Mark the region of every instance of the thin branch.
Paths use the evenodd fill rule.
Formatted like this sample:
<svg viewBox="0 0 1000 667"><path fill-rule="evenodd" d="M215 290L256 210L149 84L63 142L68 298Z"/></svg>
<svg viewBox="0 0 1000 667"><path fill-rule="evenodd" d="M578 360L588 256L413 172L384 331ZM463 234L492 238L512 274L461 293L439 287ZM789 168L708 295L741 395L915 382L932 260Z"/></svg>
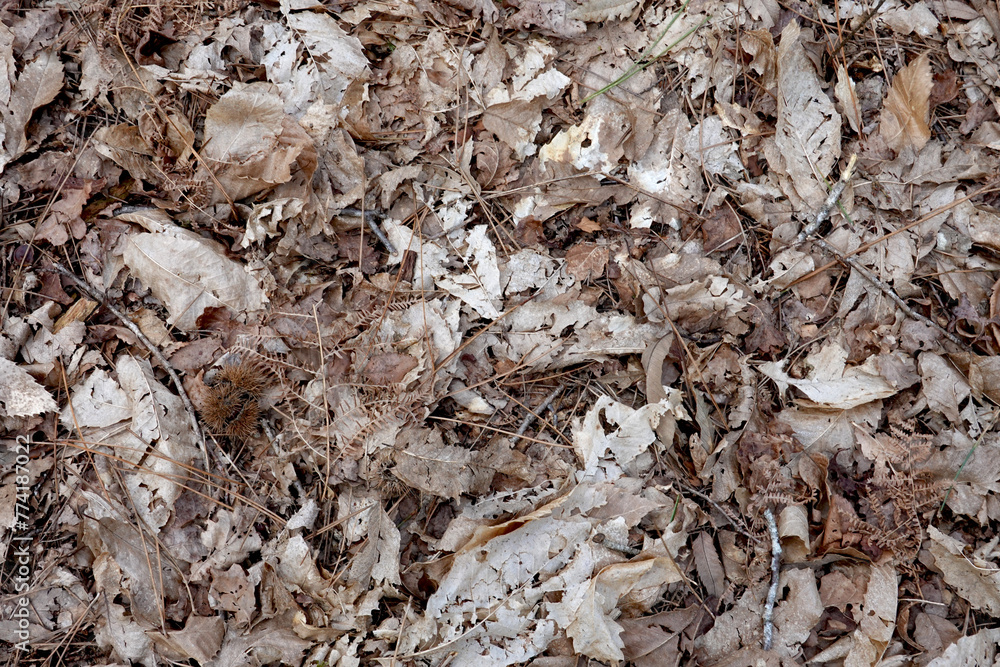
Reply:
<svg viewBox="0 0 1000 667"><path fill-rule="evenodd" d="M543 413L548 407L563 390L563 385L559 385L556 389L551 392L535 409L534 411L528 410L529 414L525 417L517 431L517 438L521 437L535 420L540 418L540 413Z"/></svg>
<svg viewBox="0 0 1000 667"><path fill-rule="evenodd" d="M814 218L798 235L795 245L800 244L809 238L824 251L830 254L838 261L856 271L863 278L888 297L907 316L939 331L949 340L963 349L968 349L964 342L939 324L910 308L903 299L896 294L894 290L860 264L856 257L844 254L820 237L815 235L820 226L829 216L850 180L857 159L857 155L852 155L848 165L837 184L833 187L823 205Z"/></svg>
<svg viewBox="0 0 1000 667"><path fill-rule="evenodd" d="M159 362L169 375L189 416L190 424L202 450L206 471L211 470L210 460L206 441L192 403L178 375L161 351L143 333L136 324L122 313L118 308L113 305L104 293L94 288L58 262L53 262L53 270L71 279L79 290L97 302L102 304L126 326Z"/></svg>
<svg viewBox="0 0 1000 667"><path fill-rule="evenodd" d="M675 480L673 481L684 491L697 496L710 503L731 522L734 528L740 533L755 544L760 542L760 538L752 534L746 524L730 511L723 507L709 496L679 481Z"/></svg>
<svg viewBox="0 0 1000 667"><path fill-rule="evenodd" d="M773 512L767 507L764 513L771 539L771 573L772 577L764 611L763 622L764 620L763 632L764 636L763 645L764 650L768 651L772 648L774 631L773 620L773 614L779 588L780 562L782 552L778 530Z"/></svg>

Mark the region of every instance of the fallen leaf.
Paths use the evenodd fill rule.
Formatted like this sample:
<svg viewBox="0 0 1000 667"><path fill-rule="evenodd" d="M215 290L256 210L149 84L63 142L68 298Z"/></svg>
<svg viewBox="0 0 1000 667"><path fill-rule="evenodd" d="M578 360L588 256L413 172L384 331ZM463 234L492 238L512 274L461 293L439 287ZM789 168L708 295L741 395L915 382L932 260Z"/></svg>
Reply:
<svg viewBox="0 0 1000 667"><path fill-rule="evenodd" d="M291 180L293 163L305 173L308 181L316 167L315 149L309 136L291 117L285 114L283 103L274 86L260 82L245 84L237 83L206 111L204 134L205 138L201 153L223 190L215 195L215 201L224 201L226 196L234 200L239 200Z"/></svg>
<svg viewBox="0 0 1000 667"><path fill-rule="evenodd" d="M730 206L723 205L709 212L701 226L704 237L704 247L706 253L729 250L740 244L742 239L742 230L739 219Z"/></svg>
<svg viewBox="0 0 1000 667"><path fill-rule="evenodd" d="M26 134L26 126L35 110L51 102L62 89L64 80L64 66L56 52L45 50L24 66L19 76L13 81L14 69L9 70L10 82L5 75L3 84L9 91L0 91L0 107L5 108L2 116L4 133L0 137L2 148L0 152L0 175L8 163L21 155L28 149L29 140ZM4 68L14 60L8 46L8 52L4 60Z"/></svg>
<svg viewBox="0 0 1000 667"><path fill-rule="evenodd" d="M50 393L46 390L26 372L10 360L0 357L0 401L3 405L3 411L6 415L14 417L24 417L37 415L57 410L57 405Z"/></svg>
<svg viewBox="0 0 1000 667"><path fill-rule="evenodd" d="M826 407L847 410L893 395L899 391L880 376L874 366L875 357L870 357L863 365L847 368L846 363L847 351L838 344L830 343L817 352L808 356L807 361L814 367L805 379L791 378L784 370L785 361L777 362L765 362L758 367L760 372L774 380L783 392L790 385L802 391L811 401Z"/></svg>
<svg viewBox="0 0 1000 667"><path fill-rule="evenodd" d="M985 553L966 554L969 545L941 532L934 525L928 525L928 534L931 540L930 550L934 557L936 567L943 573L944 581L975 609L994 615L1000 614L1000 573L995 562L990 561Z"/></svg>
<svg viewBox="0 0 1000 667"><path fill-rule="evenodd" d="M897 73L893 80L884 104L879 127L879 133L890 147L899 152L905 149L920 150L930 140L929 115L929 98L933 85L930 64L927 54L922 54Z"/></svg>
<svg viewBox="0 0 1000 667"><path fill-rule="evenodd" d="M581 242L570 248L566 254L566 271L577 280L582 282L598 278L603 274L609 258L609 251L608 246L596 243Z"/></svg>
<svg viewBox="0 0 1000 667"><path fill-rule="evenodd" d="M259 280L244 266L226 257L224 249L218 244L188 230L172 225L161 225L157 231L127 235L122 259L139 280L164 304L170 314L167 322L185 331L197 328L198 319L208 307L227 307L240 317L259 311L268 300Z"/></svg>
<svg viewBox="0 0 1000 667"><path fill-rule="evenodd" d="M797 206L811 211L818 209L826 197L827 192L822 180L827 176L841 154L840 116L824 90L812 62L807 56L804 45L806 39L797 21L793 19L782 31L777 53L777 119L773 142L765 142L765 156L772 169L782 176L782 189L789 194L795 194L801 203Z"/></svg>

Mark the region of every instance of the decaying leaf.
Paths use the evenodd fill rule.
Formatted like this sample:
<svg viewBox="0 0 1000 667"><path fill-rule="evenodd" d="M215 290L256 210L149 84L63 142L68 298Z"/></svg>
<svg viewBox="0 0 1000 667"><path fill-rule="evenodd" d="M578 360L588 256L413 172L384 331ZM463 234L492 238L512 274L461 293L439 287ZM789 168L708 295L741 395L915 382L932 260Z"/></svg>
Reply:
<svg viewBox="0 0 1000 667"><path fill-rule="evenodd" d="M660 3L631 0L353 0L324 13L308 0L261 3L153 3L21 3L0 9L0 274L0 412L10 468L0 480L0 555L10 556L36 534L26 592L0 600L0 639L17 645L24 608L30 641L23 662L59 642L65 663L389 665L568 666L577 662L742 666L814 664L993 664L998 633L967 624L1000 614L994 534L1000 530L1000 445L992 403L1000 399L1000 221L989 182L1000 170L997 91L1000 17L989 2L818 3L807 11L775 1ZM206 463L180 389L201 410L220 377L219 366L266 372L268 389L225 415L253 416L241 442L212 439L241 420L206 420ZM836 252L797 239L854 152L857 166L827 225L817 231ZM765 509L773 511L782 548L770 650L761 647L771 572ZM51 269L52 256L102 294L84 298L72 277ZM841 252L881 280L878 286L836 260ZM160 349L180 376L177 386L147 346Z"/></svg>
<svg viewBox="0 0 1000 667"><path fill-rule="evenodd" d="M793 20L782 31L777 53L777 109L778 117L773 144L765 142L765 154L772 168L782 177L783 189L796 196L802 208L816 211L827 195L823 182L840 155L840 133L841 119L823 88L812 63L807 56L803 43L805 38L797 21Z"/></svg>
<svg viewBox="0 0 1000 667"><path fill-rule="evenodd" d="M261 83L247 85L236 83L233 88L219 99L206 113L202 154L222 190L216 194L216 201L223 201L227 196L233 200L239 200L290 180L294 164L309 180L316 168L316 156L312 141L301 126L285 113L282 101L274 87Z"/></svg>
<svg viewBox="0 0 1000 667"><path fill-rule="evenodd" d="M37 415L57 409L57 404L49 392L35 381L29 374L7 359L0 357L0 401L3 405L3 411L6 415L14 417L23 417Z"/></svg>
<svg viewBox="0 0 1000 667"><path fill-rule="evenodd" d="M226 257L222 246L190 231L170 224L156 226L153 231L128 235L122 259L136 277L161 301L170 313L167 322L183 330L195 329L199 317L210 307L226 307L238 316L245 316L261 309L267 301L261 282L248 268Z"/></svg>
<svg viewBox="0 0 1000 667"><path fill-rule="evenodd" d="M585 474L596 474L600 467L607 467L611 475L620 466L627 470L635 471L634 463L657 437L654 430L662 415L671 414L674 418L689 419L680 403L677 390L671 389L667 397L656 403L634 410L605 396L600 398L582 421L574 426L574 449L581 460ZM604 420L617 427L609 433L600 424L603 415Z"/></svg>
<svg viewBox="0 0 1000 667"><path fill-rule="evenodd" d="M932 525L927 529L931 540L930 550L935 560L935 566L942 571L945 581L957 591L959 595L976 609L982 610L992 615L1000 612L1000 574L990 558L995 558L994 554L983 552L967 556L965 552L968 546L955 538L944 534Z"/></svg>
<svg viewBox="0 0 1000 667"><path fill-rule="evenodd" d="M577 280L584 281L600 277L603 273L609 257L608 248L597 244L584 242L576 245L567 252L566 259L566 271Z"/></svg>
<svg viewBox="0 0 1000 667"><path fill-rule="evenodd" d="M929 98L933 83L928 55L922 54L897 73L893 80L880 117L879 133L889 146L898 152L908 148L918 152L930 139L929 119Z"/></svg>
<svg viewBox="0 0 1000 667"><path fill-rule="evenodd" d="M833 342L807 358L812 369L805 379L791 378L783 369L786 362L765 362L758 367L761 372L775 381L783 392L790 385L802 391L811 401L826 407L840 409L851 409L873 401L891 396L898 391L880 375L874 365L874 357L870 357L864 364L848 368L846 364L847 350Z"/></svg>
<svg viewBox="0 0 1000 667"><path fill-rule="evenodd" d="M29 139L26 133L26 126L34 111L51 102L63 87L64 77L64 66L57 53L46 49L25 65L19 75L15 77L14 68L8 66L14 63L10 44L14 41L9 28L5 26L0 34L0 43L6 44L6 53L0 52L0 56L4 61L5 76L0 89L0 106L3 110L0 159L0 174L10 161L20 156L27 150Z"/></svg>
<svg viewBox="0 0 1000 667"><path fill-rule="evenodd" d="M409 484L433 495L444 497L457 498L472 485L474 472L471 467L471 453L467 450L443 444L439 432L420 429L414 429L401 433L401 441L406 443L405 449L396 452L394 458L397 464L392 473Z"/></svg>

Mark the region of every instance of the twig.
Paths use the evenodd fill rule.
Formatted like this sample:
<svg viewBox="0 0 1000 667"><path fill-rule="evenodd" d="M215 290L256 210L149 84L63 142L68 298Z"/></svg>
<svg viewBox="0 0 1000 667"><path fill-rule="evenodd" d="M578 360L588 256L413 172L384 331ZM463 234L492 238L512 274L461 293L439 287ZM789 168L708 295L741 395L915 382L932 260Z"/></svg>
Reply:
<svg viewBox="0 0 1000 667"><path fill-rule="evenodd" d="M160 363L167 372L176 388L184 406L188 413L191 426L198 440L203 453L206 472L211 470L207 444L193 406L179 377L160 350L144 335L137 325L112 304L104 293L91 286L58 262L53 262L53 270L71 279L79 290L97 302L102 304L126 326Z"/></svg>
<svg viewBox="0 0 1000 667"><path fill-rule="evenodd" d="M735 529L752 542L759 543L761 539L751 533L746 525L736 516L707 495L676 480L675 483L685 491L698 496L711 504L730 521Z"/></svg>
<svg viewBox="0 0 1000 667"><path fill-rule="evenodd" d="M363 217L369 228L376 237L384 246L390 255L395 255L397 251L378 224L377 220L380 216L376 211L366 211L362 214L361 210L354 208L344 208L339 215L350 217Z"/></svg>
<svg viewBox="0 0 1000 667"><path fill-rule="evenodd" d="M860 264L856 257L846 255L820 237L815 235L819 227L829 216L832 209L839 199L851 177L857 157L852 155L848 165L837 184L833 187L823 205L814 218L799 234L796 240L796 246L809 238L824 251L830 254L838 261L856 271L863 278L873 285L892 301L907 316L939 331L949 340L963 349L968 349L963 341L940 325L909 307L903 299L896 294L894 290Z"/></svg>
<svg viewBox="0 0 1000 667"><path fill-rule="evenodd" d="M907 316L938 330L949 340L963 349L967 349L966 343L937 323L912 309L891 288L861 265L855 257L845 257L835 248L821 238L817 237L812 240L821 248L835 257L840 261L855 270L865 279L886 295Z"/></svg>
<svg viewBox="0 0 1000 667"><path fill-rule="evenodd" d="M853 153L846 168L842 173L840 180L834 185L820 210L817 212L812 222L802 229L796 240L796 245L800 244L805 241L807 237L814 235L819 228L829 217L833 208L836 204L845 189L851 178L857 161L857 155Z"/></svg>
<svg viewBox="0 0 1000 667"><path fill-rule="evenodd" d="M882 6L886 0L879 0L878 4L874 7L868 10L858 21L856 27L851 30L847 35L842 38L838 44L830 53L831 57L835 57L842 48L862 29L866 26L868 22L872 19Z"/></svg>
<svg viewBox="0 0 1000 667"><path fill-rule="evenodd" d="M768 651L772 648L774 631L773 620L773 614L779 588L780 562L782 552L778 530L774 516L771 510L767 508L764 513L771 539L771 573L772 577L764 611L763 646L764 650Z"/></svg>
<svg viewBox="0 0 1000 667"><path fill-rule="evenodd" d="M563 390L563 385L560 385L545 398L542 403L537 406L533 412L529 410L529 414L525 417L517 431L517 438L521 437L527 430L530 426L548 407Z"/></svg>

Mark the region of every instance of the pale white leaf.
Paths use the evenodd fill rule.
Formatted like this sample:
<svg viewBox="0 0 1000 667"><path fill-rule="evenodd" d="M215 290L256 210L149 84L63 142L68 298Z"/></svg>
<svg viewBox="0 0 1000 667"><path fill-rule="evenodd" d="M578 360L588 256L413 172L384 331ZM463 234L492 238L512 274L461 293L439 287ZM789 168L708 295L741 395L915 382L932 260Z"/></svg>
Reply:
<svg viewBox="0 0 1000 667"><path fill-rule="evenodd" d="M32 416L56 410L57 405L51 394L27 373L10 360L0 357L0 402L3 406L3 411L7 416L22 417Z"/></svg>
<svg viewBox="0 0 1000 667"><path fill-rule="evenodd" d="M208 307L227 307L240 317L260 310L268 299L258 279L251 274L248 268L226 257L223 247L186 229L175 226L165 227L162 232L133 234L127 237L123 259L133 273L164 305L170 314L167 322L185 331L195 329L199 318Z"/></svg>

